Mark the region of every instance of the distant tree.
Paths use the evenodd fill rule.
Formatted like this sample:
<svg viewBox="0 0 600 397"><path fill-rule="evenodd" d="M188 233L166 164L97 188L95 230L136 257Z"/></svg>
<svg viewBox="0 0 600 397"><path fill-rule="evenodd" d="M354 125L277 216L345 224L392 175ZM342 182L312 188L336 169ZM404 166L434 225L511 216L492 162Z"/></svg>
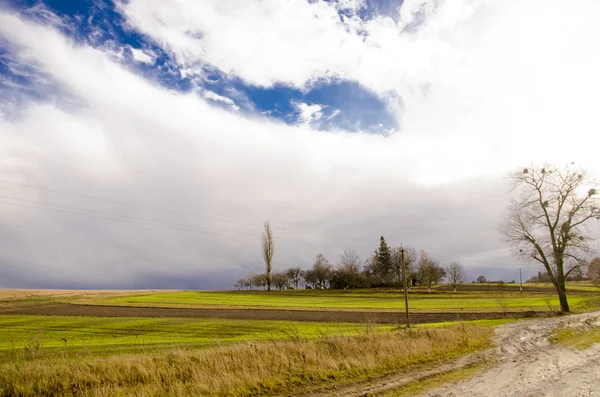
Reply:
<svg viewBox="0 0 600 397"><path fill-rule="evenodd" d="M266 267L266 284L269 291L271 290L272 278L271 271L272 273L272 260L274 253L274 242L272 232L270 225L267 220L264 224L264 232L262 236L262 252Z"/></svg>
<svg viewBox="0 0 600 397"><path fill-rule="evenodd" d="M392 257L391 250L387 243L382 235L380 238L380 243L379 247L377 251L376 270L381 277L385 279L391 274L392 270Z"/></svg>
<svg viewBox="0 0 600 397"><path fill-rule="evenodd" d="M525 282L528 283L550 283L550 278L547 272L538 272L538 274L533 276Z"/></svg>
<svg viewBox="0 0 600 397"><path fill-rule="evenodd" d="M420 256L419 260L418 275L420 283L428 288L428 291L431 292L431 286L440 283L444 278L446 274L445 269L441 268L437 262L429 257L429 256L426 252L422 250Z"/></svg>
<svg viewBox="0 0 600 397"><path fill-rule="evenodd" d="M351 249L345 249L340 256L339 264L336 269L332 271L331 275L330 286L335 289L356 288L366 287L368 284L365 274L361 270L361 259L355 251Z"/></svg>
<svg viewBox="0 0 600 397"><path fill-rule="evenodd" d="M327 260L323 254L319 253L316 257L315 263L313 265L312 269L310 270L311 274L310 276L313 282L313 287L322 289L326 288L332 274L332 267ZM306 274L305 277L306 280Z"/></svg>
<svg viewBox="0 0 600 397"><path fill-rule="evenodd" d="M303 276L305 284L305 288L308 289L316 289L317 287L318 281L316 273L311 269L307 269L309 270L304 271L304 276Z"/></svg>
<svg viewBox="0 0 600 397"><path fill-rule="evenodd" d="M402 277L403 273L402 264L402 256L401 251L402 247L396 247L391 249L391 254L392 264L391 269L393 276L394 281L398 288L403 288L404 284L404 281ZM406 274L410 281L410 279L415 270L415 266L417 262L418 256L417 252L415 248L411 246L408 246L404 248L404 263L406 267ZM412 283L408 282L408 286L411 286Z"/></svg>
<svg viewBox="0 0 600 397"><path fill-rule="evenodd" d="M485 276L481 275L477 277L476 282L482 284L488 283L487 282L487 278Z"/></svg>
<svg viewBox="0 0 600 397"><path fill-rule="evenodd" d="M282 290L288 288L289 284L289 279L287 274L282 272L274 272L272 276L272 280L274 285L277 290Z"/></svg>
<svg viewBox="0 0 600 397"><path fill-rule="evenodd" d="M298 287L302 279L303 275L303 270L299 267L293 267L288 269L286 273L290 282L294 287L296 289L298 289Z"/></svg>
<svg viewBox="0 0 600 397"><path fill-rule="evenodd" d="M465 283L466 279L466 273L464 268L459 262L453 261L448 266L447 271L447 275L449 283L452 287L455 294L458 286Z"/></svg>
<svg viewBox="0 0 600 397"><path fill-rule="evenodd" d="M356 252L352 249L345 249L340 256L340 265L343 266L347 266L359 268L360 266L360 258Z"/></svg>
<svg viewBox="0 0 600 397"><path fill-rule="evenodd" d="M352 250L345 250L340 257L340 262L336 269L332 271L330 281L330 286L335 289L358 288L363 288L369 286L367 275L361 271L360 257Z"/></svg>
<svg viewBox="0 0 600 397"><path fill-rule="evenodd" d="M520 255L538 262L543 265L558 295L562 313L570 311L568 302L565 282L570 273L583 263L581 255L591 251L588 242L591 240L585 226L595 219L600 219L600 198L598 198L598 182L584 169L577 169L572 165L562 168L550 165L534 166L510 173L509 178L514 188L520 190L520 198L511 201L504 216L505 221L501 228L505 242L513 246Z"/></svg>
<svg viewBox="0 0 600 397"><path fill-rule="evenodd" d="M251 284L256 287L266 289L267 287L267 276L264 272L260 274L255 274L253 275Z"/></svg>
<svg viewBox="0 0 600 397"><path fill-rule="evenodd" d="M595 257L590 263L587 270L587 275L588 279L595 281L600 281L600 257Z"/></svg>
<svg viewBox="0 0 600 397"><path fill-rule="evenodd" d="M254 275L252 272L245 277L241 278L236 281L235 286L238 290L243 289L251 289L253 284L252 283L252 278Z"/></svg>

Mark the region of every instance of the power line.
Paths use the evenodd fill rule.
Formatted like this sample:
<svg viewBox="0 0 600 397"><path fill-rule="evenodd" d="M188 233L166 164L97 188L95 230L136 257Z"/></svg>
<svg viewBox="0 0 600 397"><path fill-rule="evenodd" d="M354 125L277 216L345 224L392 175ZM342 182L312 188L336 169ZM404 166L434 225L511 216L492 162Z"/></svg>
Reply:
<svg viewBox="0 0 600 397"><path fill-rule="evenodd" d="M118 214L94 210L86 209L70 206L56 204L38 201L28 200L20 198L5 196L0 196L0 198L23 202L66 209L104 215L126 219L150 222L162 224L169 226L173 226L191 228L200 230L215 231L210 229L198 229L196 226L164 221L152 219L145 218L141 218ZM237 233L239 234L243 234L252 235L246 233Z"/></svg>
<svg viewBox="0 0 600 397"><path fill-rule="evenodd" d="M196 226L144 218L135 217L56 204L29 200L5 196L0 196L2 198L34 204L66 209L60 210L35 206L4 202L0 202L6 204L61 213L71 214L109 220L140 224L148 226L161 227L176 230L225 236L235 235L246 238L257 238L254 234L227 231L228 234L210 229L201 229ZM76 197L126 206L200 218L209 220L213 220L248 226L256 226L256 223L241 222L228 219L204 216L199 214L180 211L97 197L89 195L13 182L0 180L0 183ZM465 257L457 258L466 267L483 267L510 268L525 267L529 265L517 264L497 264L482 260L476 260ZM293 231L325 237L336 237L328 234L288 228L280 228L276 230ZM457 259L447 255L434 253L430 257L446 263ZM278 238L278 240L299 242L311 244L320 244L316 242L298 239L284 238ZM338 244L348 244L349 242L338 241ZM82 211L75 212L69 210Z"/></svg>
<svg viewBox="0 0 600 397"><path fill-rule="evenodd" d="M66 209L45 208L38 206L8 202L0 200L0 203L5 204L42 210L60 213L70 214L84 216L101 219L118 221L128 223L132 223L183 231L187 231L231 237L233 235L247 238L256 239L256 235L253 234L228 231L224 233L212 230L200 229L190 225L180 224L149 219L126 216L112 213L83 209L75 207L61 205L21 199L4 196L0 196L0 199L8 199L33 204L49 206ZM301 242L311 244L315 244L315 242L304 240L284 238L278 238L278 240ZM68 211L73 210L82 212Z"/></svg>
<svg viewBox="0 0 600 397"><path fill-rule="evenodd" d="M249 226L256 226L256 223L242 222L233 220L202 215L195 213L179 211L170 209L150 206L122 201L97 197L89 195L42 187L19 183L0 180L0 183L2 183L37 190L44 191L98 201L144 209L194 217L199 218L224 222ZM277 230L289 231L319 235L323 236L323 234L304 230L285 228L278 228Z"/></svg>
<svg viewBox="0 0 600 397"><path fill-rule="evenodd" d="M122 222L127 223L142 224L142 225L158 227L169 229L186 231L202 233L225 236L231 237L231 235L222 233L205 231L191 228L169 226L139 219L141 221L105 216L63 210L52 208L46 208L37 206L8 202L0 200L0 203L8 205L23 207L67 214L71 214L88 217ZM240 237L246 237L245 235Z"/></svg>

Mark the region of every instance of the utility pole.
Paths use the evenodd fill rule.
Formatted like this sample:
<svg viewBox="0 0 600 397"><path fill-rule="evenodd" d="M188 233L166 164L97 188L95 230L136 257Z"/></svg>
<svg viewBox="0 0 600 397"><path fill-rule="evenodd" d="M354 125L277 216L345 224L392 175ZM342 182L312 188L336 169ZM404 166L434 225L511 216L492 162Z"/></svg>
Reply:
<svg viewBox="0 0 600 397"><path fill-rule="evenodd" d="M520 278L520 291L523 295L523 288L522 277L522 273L521 268L519 268Z"/></svg>
<svg viewBox="0 0 600 397"><path fill-rule="evenodd" d="M406 271L406 266L404 254L404 249L402 248L400 249L402 266L402 271L404 283L404 294L405 300L406 320L407 328L410 328L410 316L409 314L408 295L407 289L408 287Z"/></svg>

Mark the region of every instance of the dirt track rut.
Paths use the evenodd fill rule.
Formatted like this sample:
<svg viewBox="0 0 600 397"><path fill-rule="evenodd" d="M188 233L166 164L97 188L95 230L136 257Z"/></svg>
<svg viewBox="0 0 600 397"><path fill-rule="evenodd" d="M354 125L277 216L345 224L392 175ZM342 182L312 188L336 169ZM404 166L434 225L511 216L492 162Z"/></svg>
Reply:
<svg viewBox="0 0 600 397"><path fill-rule="evenodd" d="M169 308L147 307L113 306L62 304L30 306L0 309L0 314L24 314L47 315L80 316L133 317L180 317L272 320L343 322L389 324L404 324L405 317L403 313L397 312L370 312L366 311L358 312L335 311L291 310L230 309L206 308ZM512 312L506 313L493 312L489 313L411 313L411 320L414 324L448 321L461 321L481 319L490 319L507 317L544 316L549 314L542 312Z"/></svg>

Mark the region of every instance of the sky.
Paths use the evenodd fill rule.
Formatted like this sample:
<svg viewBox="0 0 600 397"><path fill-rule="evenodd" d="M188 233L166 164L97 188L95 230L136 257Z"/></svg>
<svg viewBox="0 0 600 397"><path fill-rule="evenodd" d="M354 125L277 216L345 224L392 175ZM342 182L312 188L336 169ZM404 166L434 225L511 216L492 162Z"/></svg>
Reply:
<svg viewBox="0 0 600 397"><path fill-rule="evenodd" d="M263 271L260 238L264 220L271 223L276 241L273 270L311 266L318 252L335 264L343 250L351 248L366 259L384 236L390 245L422 248L443 265L454 259L465 265L470 281L481 274L490 279L518 280L520 266L526 279L541 269L519 258L502 242L498 227L511 194L505 177L507 172L532 163L575 163L596 172L600 169L598 154L600 71L600 3L596 0L563 1L549 0L494 1L490 0L172 0L80 0L0 0L0 288L150 288L225 289L250 271Z"/></svg>

